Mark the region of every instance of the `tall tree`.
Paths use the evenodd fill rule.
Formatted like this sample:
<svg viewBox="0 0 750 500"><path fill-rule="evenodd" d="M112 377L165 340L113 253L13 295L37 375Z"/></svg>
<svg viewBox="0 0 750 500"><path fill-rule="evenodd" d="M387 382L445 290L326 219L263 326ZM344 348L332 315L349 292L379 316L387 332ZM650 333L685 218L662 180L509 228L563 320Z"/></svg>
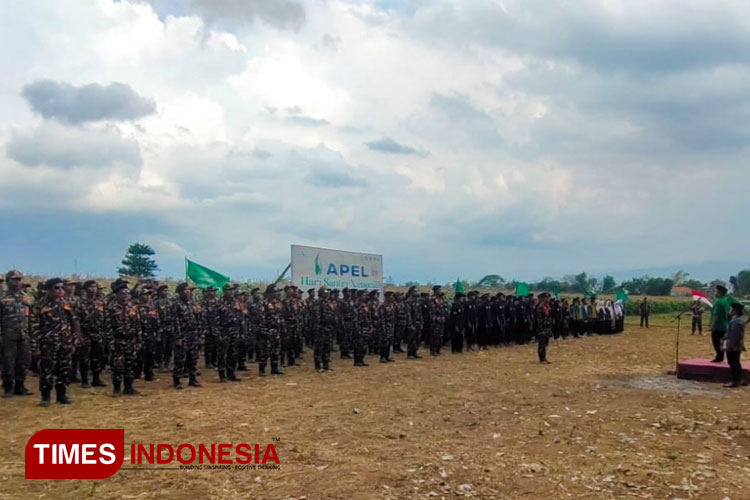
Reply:
<svg viewBox="0 0 750 500"><path fill-rule="evenodd" d="M501 276L492 274L485 276L477 282L477 286L484 288L500 288L505 284L505 280Z"/></svg>
<svg viewBox="0 0 750 500"><path fill-rule="evenodd" d="M737 274L737 289L735 293L739 295L745 295L750 294L750 270L746 269L741 271Z"/></svg>
<svg viewBox="0 0 750 500"><path fill-rule="evenodd" d="M609 275L607 275L602 279L601 291L605 293L613 291L616 286L616 282L613 276Z"/></svg>
<svg viewBox="0 0 750 500"><path fill-rule="evenodd" d="M155 272L159 269L155 261L150 257L155 255L155 251L148 245L139 243L134 243L129 246L127 250L124 258L121 263L123 265L117 269L117 272L122 275L138 277L151 277L155 276Z"/></svg>

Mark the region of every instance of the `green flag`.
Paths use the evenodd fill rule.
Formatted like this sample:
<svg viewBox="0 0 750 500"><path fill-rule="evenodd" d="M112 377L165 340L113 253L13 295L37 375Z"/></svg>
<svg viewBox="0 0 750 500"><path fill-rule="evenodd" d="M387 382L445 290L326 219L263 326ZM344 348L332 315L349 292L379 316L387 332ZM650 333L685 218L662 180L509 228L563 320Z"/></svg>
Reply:
<svg viewBox="0 0 750 500"><path fill-rule="evenodd" d="M465 290L462 282L457 278L457 280L454 286L454 289L455 293L465 293Z"/></svg>
<svg viewBox="0 0 750 500"><path fill-rule="evenodd" d="M553 294L556 299L559 299L559 285L556 283L554 283L553 286Z"/></svg>
<svg viewBox="0 0 750 500"><path fill-rule="evenodd" d="M616 301L619 300L624 301L628 300L628 292L623 289L618 289L616 293L616 298L615 296Z"/></svg>
<svg viewBox="0 0 750 500"><path fill-rule="evenodd" d="M515 293L517 297L524 297L529 295L530 291L528 284L523 282L519 282L516 284L516 288Z"/></svg>
<svg viewBox="0 0 750 500"><path fill-rule="evenodd" d="M186 259L186 278L200 288L203 289L209 286L213 286L221 290L224 284L229 282L230 278L211 269Z"/></svg>

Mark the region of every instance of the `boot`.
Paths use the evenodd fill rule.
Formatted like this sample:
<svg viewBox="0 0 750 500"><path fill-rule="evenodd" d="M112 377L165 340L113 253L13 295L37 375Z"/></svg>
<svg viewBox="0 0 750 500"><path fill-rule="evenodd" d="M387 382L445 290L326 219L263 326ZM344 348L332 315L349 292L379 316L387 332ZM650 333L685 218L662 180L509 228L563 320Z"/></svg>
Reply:
<svg viewBox="0 0 750 500"><path fill-rule="evenodd" d="M121 385L121 381L119 380L113 380L113 396L117 397L121 395L122 394Z"/></svg>
<svg viewBox="0 0 750 500"><path fill-rule="evenodd" d="M183 389L183 387L180 381L180 378L178 377L173 377L173 386L174 388L179 390Z"/></svg>
<svg viewBox="0 0 750 500"><path fill-rule="evenodd" d="M314 369L317 371L319 371L321 367L321 364L320 360L316 359L314 361Z"/></svg>
<svg viewBox="0 0 750 500"><path fill-rule="evenodd" d="M136 395L140 394L133 386L133 380L131 379L125 379L125 385L124 394L127 395Z"/></svg>
<svg viewBox="0 0 750 500"><path fill-rule="evenodd" d="M108 385L107 384L101 381L99 372L93 372L92 375L92 384L90 384L94 387L105 387Z"/></svg>
<svg viewBox="0 0 750 500"><path fill-rule="evenodd" d="M157 380L156 379L154 374L153 371L148 371L145 375L144 380L148 382L153 381Z"/></svg>
<svg viewBox="0 0 750 500"><path fill-rule="evenodd" d="M73 383L80 383L81 381L81 380L77 372L73 372L71 376L70 374L70 382Z"/></svg>
<svg viewBox="0 0 750 500"><path fill-rule="evenodd" d="M41 392L41 399L39 405L40 406L44 407L48 407L50 405L51 391L50 389L42 389Z"/></svg>
<svg viewBox="0 0 750 500"><path fill-rule="evenodd" d="M249 371L244 363L245 362L240 362L237 367L237 371Z"/></svg>
<svg viewBox="0 0 750 500"><path fill-rule="evenodd" d="M288 366L296 366L296 362L295 359L294 354L290 353L287 357L288 357Z"/></svg>
<svg viewBox="0 0 750 500"><path fill-rule="evenodd" d="M196 376L190 376L188 385L192 387L201 387L201 385L199 381L197 380Z"/></svg>
<svg viewBox="0 0 750 500"><path fill-rule="evenodd" d="M324 363L323 366L323 370L326 371L332 371L334 370L330 367L329 363Z"/></svg>
<svg viewBox="0 0 750 500"><path fill-rule="evenodd" d="M259 362L259 376L261 377L265 377L266 375L266 371L265 373L266 367L266 363L264 362Z"/></svg>
<svg viewBox="0 0 750 500"><path fill-rule="evenodd" d="M386 363L388 362L386 358L382 356L381 356L379 361L381 362L379 363Z"/></svg>
<svg viewBox="0 0 750 500"><path fill-rule="evenodd" d="M226 383L227 381L226 372L223 370L219 370L219 382L222 383Z"/></svg>
<svg viewBox="0 0 750 500"><path fill-rule="evenodd" d="M14 390L14 385L13 381L3 381L3 393L2 397L5 398L10 398L13 396Z"/></svg>
<svg viewBox="0 0 750 500"><path fill-rule="evenodd" d="M63 384L58 384L56 387L56 402L60 404L71 404L72 400L66 395L66 386Z"/></svg>
<svg viewBox="0 0 750 500"><path fill-rule="evenodd" d="M274 363L273 361L271 364L271 374L274 375L283 375L284 373L280 368L278 362Z"/></svg>
<svg viewBox="0 0 750 500"><path fill-rule="evenodd" d="M87 371L81 370L80 379L81 377L81 387L85 389L91 388L91 386L88 381L88 375Z"/></svg>
<svg viewBox="0 0 750 500"><path fill-rule="evenodd" d="M25 388L24 383L23 381L16 381L15 384L13 394L16 395L23 396L32 395L34 394Z"/></svg>
<svg viewBox="0 0 750 500"><path fill-rule="evenodd" d="M230 369L228 370L227 371L227 379L233 382L238 382L242 380L236 376L234 371Z"/></svg>

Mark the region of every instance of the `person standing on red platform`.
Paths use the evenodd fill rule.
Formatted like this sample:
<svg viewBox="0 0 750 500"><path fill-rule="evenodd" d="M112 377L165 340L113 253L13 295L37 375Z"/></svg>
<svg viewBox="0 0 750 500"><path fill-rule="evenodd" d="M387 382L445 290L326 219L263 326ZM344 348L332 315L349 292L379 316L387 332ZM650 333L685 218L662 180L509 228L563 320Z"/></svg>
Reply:
<svg viewBox="0 0 750 500"><path fill-rule="evenodd" d="M723 340L724 344L724 350L727 355L727 359L730 366L732 379L730 383L726 384L726 387L735 388L741 386L742 372L742 368L740 358L741 352L745 350L744 341L744 335L745 325L743 317L744 307L740 302L734 302L730 305L732 318L728 325L727 331Z"/></svg>

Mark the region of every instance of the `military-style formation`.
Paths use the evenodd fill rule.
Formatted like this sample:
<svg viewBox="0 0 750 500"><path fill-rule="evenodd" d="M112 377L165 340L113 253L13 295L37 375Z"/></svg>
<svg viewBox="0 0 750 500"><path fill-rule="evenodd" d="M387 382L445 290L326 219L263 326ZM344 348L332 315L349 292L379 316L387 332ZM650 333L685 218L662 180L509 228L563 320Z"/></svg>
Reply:
<svg viewBox="0 0 750 500"><path fill-rule="evenodd" d="M174 389L183 389L183 380L191 387L200 387L199 357L204 356L204 369L217 371L219 382L239 382L238 373L248 371L247 363L257 362L259 376L284 374L283 368L299 365L306 348L312 348L315 369L322 373L332 370L332 352L357 367L367 367L367 355L377 355L381 363L394 362L393 354L406 352L408 360L420 359L420 347L427 346L432 356L438 356L448 342L453 353L537 340L540 363L547 363L546 350L549 339L598 333L615 333L623 330L622 309L595 306L595 302L558 300L543 292L539 297L507 297L503 294L458 293L450 306L440 286L434 287L432 295L410 288L406 293L386 291L382 301L377 290L333 289L322 288L303 291L294 286L258 288L243 292L237 284L226 284L221 291L209 286L196 298L193 285L179 283L172 297L167 285L146 279L133 284L121 278L113 282L108 293L95 281L80 282L51 278L31 292L19 270L7 272L5 290L0 296L0 327L3 397L31 395L25 384L27 369L39 377L40 406L49 406L54 388L58 404L71 404L66 387L75 382L86 388L107 386L101 375L108 368L114 396L138 394L133 382L141 377L147 382L155 380L155 372L171 373Z"/></svg>

